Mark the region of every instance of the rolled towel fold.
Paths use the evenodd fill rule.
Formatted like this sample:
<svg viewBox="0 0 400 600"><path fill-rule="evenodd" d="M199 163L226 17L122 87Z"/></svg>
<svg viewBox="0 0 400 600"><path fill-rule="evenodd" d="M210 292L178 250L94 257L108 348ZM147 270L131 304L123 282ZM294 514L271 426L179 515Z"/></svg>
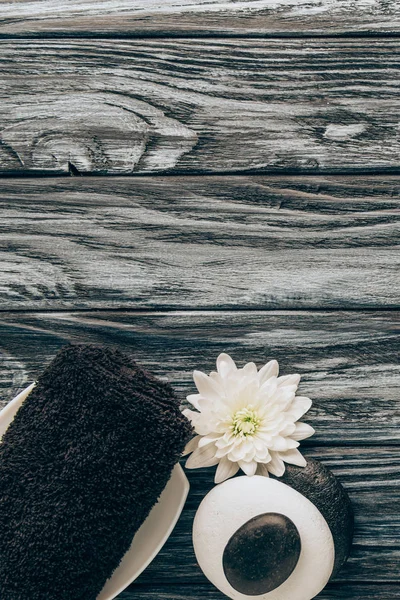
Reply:
<svg viewBox="0 0 400 600"><path fill-rule="evenodd" d="M180 413L178 400L169 384L159 380L139 367L131 357L113 349L81 344L68 346L61 350L46 370L40 376L3 437L0 448L0 600L95 600L98 595L130 546L134 535L148 515L169 480L172 470L192 432L191 423Z"/></svg>

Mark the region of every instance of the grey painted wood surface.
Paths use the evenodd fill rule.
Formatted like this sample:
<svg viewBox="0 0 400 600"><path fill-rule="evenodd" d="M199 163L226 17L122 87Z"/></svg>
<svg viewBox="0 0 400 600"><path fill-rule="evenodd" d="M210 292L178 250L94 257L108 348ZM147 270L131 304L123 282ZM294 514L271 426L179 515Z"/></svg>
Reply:
<svg viewBox="0 0 400 600"><path fill-rule="evenodd" d="M316 428L316 435L302 444L306 455L321 459L340 478L353 500L356 516L355 542L349 562L319 598L323 600L400 600L400 490L399 241L399 44L400 0L240 0L106 0L68 1L3 0L0 4L0 173L22 175L83 173L148 175L129 178L0 179L0 408L35 377L68 340L112 344L134 354L139 362L174 385L182 403L193 390L192 369L212 370L217 353L227 351L241 362L279 359L282 373L300 372L302 392L315 400L306 420ZM213 469L190 472L191 490L182 518L164 549L131 589L120 595L121 600L222 600L223 596L207 582L196 563L190 538L195 509L212 484ZM314 175L294 178L299 171Z"/></svg>
<svg viewBox="0 0 400 600"><path fill-rule="evenodd" d="M0 92L0 170L7 173L39 171L54 173L68 172L69 162L80 172L121 173L273 171L339 171L400 169L400 139L398 134L400 45L397 39L357 39L257 40L232 39L62 40L0 40L2 70Z"/></svg>
<svg viewBox="0 0 400 600"><path fill-rule="evenodd" d="M181 584L176 584L169 586L152 586L134 585L128 590L119 596L119 600L161 600L189 600L226 600L226 596L220 593L212 585L197 585L185 586ZM388 585L379 583L370 585L356 584L329 584L325 590L318 596L318 600L398 600L400 597L400 586L397 584Z"/></svg>
<svg viewBox="0 0 400 600"><path fill-rule="evenodd" d="M324 308L399 307L400 186L397 177L254 177L203 177L8 179L0 179L0 254L2 265L0 272L0 309L137 307L146 308Z"/></svg>
<svg viewBox="0 0 400 600"><path fill-rule="evenodd" d="M302 375L301 392L315 400L307 419L316 429L316 434L306 443L333 446L365 444L369 446L400 445L400 418L399 313L394 311L380 312L333 312L185 311L165 312L3 313L0 322L0 345L2 361L0 375L3 402L9 400L24 386L28 385L67 341L114 344L136 356L139 362L161 377L167 377L174 386L183 403L187 394L195 392L191 371L198 369L208 372L214 369L217 354L227 351L241 363L252 361L261 366L271 358L279 360L282 374L297 372Z"/></svg>
<svg viewBox="0 0 400 600"><path fill-rule="evenodd" d="M0 7L0 33L4 35L51 34L65 35L128 34L221 34L225 36L232 34L279 34L283 35L361 33L373 32L382 34L399 32L400 27L399 13L400 7L398 0L379 1L345 0L133 0L70 0L64 5L54 0L39 1L35 0L3 0Z"/></svg>
<svg viewBox="0 0 400 600"><path fill-rule="evenodd" d="M60 347L68 341L83 341L114 344L134 355L140 363L171 382L182 400L194 389L190 374L194 368L212 370L217 353L226 350L241 361L254 360L260 365L270 357L280 359L282 373L297 371L302 374L301 391L315 399L307 421L317 427L317 435L303 444L305 454L321 460L338 476L348 491L354 504L356 517L355 542L350 560L336 580L344 585L330 588L322 598L346 598L346 584L354 592L354 582L399 582L400 482L398 339L398 313L366 313L278 312L274 313L242 312L231 313L223 312L138 313L4 313L0 322L1 357L0 378L3 399L9 399L19 389L35 378ZM183 514L173 534L162 551L138 581L138 597L153 598L158 588L162 598L169 598L168 586L187 585L186 597L197 598L205 579L196 563L191 542L191 527L196 507L213 484L213 468L187 472L191 482L191 492ZM205 587L205 592L216 598L220 597L211 588ZM171 593L181 595L184 589L175 587Z"/></svg>

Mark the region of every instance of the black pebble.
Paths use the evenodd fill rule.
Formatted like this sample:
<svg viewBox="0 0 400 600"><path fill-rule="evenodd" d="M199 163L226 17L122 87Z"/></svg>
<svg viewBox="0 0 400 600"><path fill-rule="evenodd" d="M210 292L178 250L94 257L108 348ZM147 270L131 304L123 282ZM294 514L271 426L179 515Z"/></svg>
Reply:
<svg viewBox="0 0 400 600"><path fill-rule="evenodd" d="M228 542L223 553L223 566L225 575L231 586L242 594L251 595L258 595L270 592L280 586L292 573L298 561L301 550L301 543L299 533L295 525L287 516L276 513L266 513L257 516L244 523L233 535Z"/></svg>
<svg viewBox="0 0 400 600"><path fill-rule="evenodd" d="M169 479L171 472L192 432L191 424L179 411L179 402L170 385L159 380L143 370L128 356L116 350L86 345L77 345L64 348L39 378L36 386L22 405L0 443L0 600L95 600L105 583L129 548L135 533L149 513Z"/></svg>
<svg viewBox="0 0 400 600"><path fill-rule="evenodd" d="M307 464L305 468L290 465L286 465L285 473L278 480L294 489L310 500L319 510L327 522L333 536L335 551L335 559L333 572L331 578L335 575L348 558L352 544L354 525L354 518L352 506L347 493L331 471L318 461L307 457Z"/></svg>

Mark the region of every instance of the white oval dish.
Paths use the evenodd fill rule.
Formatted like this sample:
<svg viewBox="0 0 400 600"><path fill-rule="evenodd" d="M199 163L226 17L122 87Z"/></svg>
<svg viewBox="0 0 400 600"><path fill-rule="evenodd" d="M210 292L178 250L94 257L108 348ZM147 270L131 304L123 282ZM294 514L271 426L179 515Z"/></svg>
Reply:
<svg viewBox="0 0 400 600"><path fill-rule="evenodd" d="M189 483L180 465L176 464L174 468L170 479L162 493L157 503L153 508L147 518L134 536L131 547L122 559L120 564L106 584L96 600L112 600L137 578L156 556L163 546L172 532L181 514L189 491ZM7 429L18 410L34 386L34 382L19 394L0 411L0 439Z"/></svg>

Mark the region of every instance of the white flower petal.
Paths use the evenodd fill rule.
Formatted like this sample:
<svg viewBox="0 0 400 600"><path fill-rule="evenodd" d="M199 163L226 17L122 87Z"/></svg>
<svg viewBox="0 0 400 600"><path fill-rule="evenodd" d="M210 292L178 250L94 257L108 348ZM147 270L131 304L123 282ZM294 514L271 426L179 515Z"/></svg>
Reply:
<svg viewBox="0 0 400 600"><path fill-rule="evenodd" d="M279 406L280 410L283 411L287 410L292 404L295 398L295 390L291 391L286 388L280 388L274 396L274 403ZM201 400L199 403L200 404Z"/></svg>
<svg viewBox="0 0 400 600"><path fill-rule="evenodd" d="M224 386L225 396L227 399L227 403L232 411L241 407L240 403L242 391L246 389L246 386L252 381L252 378L241 374L238 370L230 373L228 377L224 379Z"/></svg>
<svg viewBox="0 0 400 600"><path fill-rule="evenodd" d="M187 409L182 410L182 414L192 422L192 424L200 417L200 413L194 411L190 409L186 408Z"/></svg>
<svg viewBox="0 0 400 600"><path fill-rule="evenodd" d="M216 400L218 401L223 394L223 391L219 383L214 380L204 373L200 371L195 370L193 373L193 378L197 388L199 392L203 398L207 398L211 400Z"/></svg>
<svg viewBox="0 0 400 600"><path fill-rule="evenodd" d="M191 394L186 397L187 401L198 410L199 410L199 406L198 402L201 397L202 397L201 394Z"/></svg>
<svg viewBox="0 0 400 600"><path fill-rule="evenodd" d="M294 439L298 439L293 436L296 430L296 424L291 422L288 423L285 423L284 427L279 431L279 435L284 437L289 436L290 436Z"/></svg>
<svg viewBox="0 0 400 600"><path fill-rule="evenodd" d="M223 386L223 380L221 376L218 372L212 371L211 373L210 371L209 377L215 381L218 385Z"/></svg>
<svg viewBox="0 0 400 600"><path fill-rule="evenodd" d="M282 376L277 379L277 383L278 387L288 386L292 386L293 385L297 388L301 378L302 377L298 374L292 374L290 375Z"/></svg>
<svg viewBox="0 0 400 600"><path fill-rule="evenodd" d="M228 458L232 461L234 462L238 462L240 460L244 460L246 454L246 450L241 446L243 445L239 445L232 448L231 448L228 454Z"/></svg>
<svg viewBox="0 0 400 600"><path fill-rule="evenodd" d="M263 432L259 430L257 433L257 438L263 442L263 443L269 447L271 445L272 441L272 435L266 432Z"/></svg>
<svg viewBox="0 0 400 600"><path fill-rule="evenodd" d="M271 453L271 461L267 464L268 470L269 472L277 477L281 477L284 474L285 470L285 466L282 459L279 457L281 456L276 453Z"/></svg>
<svg viewBox="0 0 400 600"><path fill-rule="evenodd" d="M239 466L247 476L253 476L255 473L257 468L257 464L255 461L249 462L242 461L238 461Z"/></svg>
<svg viewBox="0 0 400 600"><path fill-rule="evenodd" d="M219 459L215 457L215 445L208 445L202 448L197 448L191 455L188 459L185 466L189 469L193 469L212 466L216 465L219 461Z"/></svg>
<svg viewBox="0 0 400 600"><path fill-rule="evenodd" d="M281 459L290 464L296 465L300 467L305 467L307 463L305 459L297 449L292 449L285 452L280 452L279 455Z"/></svg>
<svg viewBox="0 0 400 600"><path fill-rule="evenodd" d="M224 448L218 448L216 452L215 457L219 459L226 456L230 457L229 456L231 447L226 447Z"/></svg>
<svg viewBox="0 0 400 600"><path fill-rule="evenodd" d="M315 432L315 430L309 425L305 423L299 422L298 421L295 425L295 429L294 433L288 434L290 435L292 439L299 441L306 439L312 436Z"/></svg>
<svg viewBox="0 0 400 600"><path fill-rule="evenodd" d="M296 390L296 386L290 385L286 386L282 386L282 387L277 386L277 389L275 394L274 399L281 401L282 399L284 400L289 397L294 398Z"/></svg>
<svg viewBox="0 0 400 600"><path fill-rule="evenodd" d="M287 437L277 436L277 437L273 439L271 446L272 451L282 452L293 448L297 448L299 446L299 442Z"/></svg>
<svg viewBox="0 0 400 600"><path fill-rule="evenodd" d="M264 463L269 462L271 458L268 448L265 447L261 450L257 450L255 456L255 461L260 462Z"/></svg>
<svg viewBox="0 0 400 600"><path fill-rule="evenodd" d="M295 422L302 417L310 408L312 404L312 400L306 397L296 396L289 408L287 409L287 413L292 417Z"/></svg>
<svg viewBox="0 0 400 600"><path fill-rule="evenodd" d="M278 436L273 439L271 446L272 451L286 451L288 448L287 442L287 438L281 437L282 436Z"/></svg>
<svg viewBox="0 0 400 600"><path fill-rule="evenodd" d="M214 430L213 424L207 414L198 413L189 409L184 409L182 412L191 422L195 430L195 432L201 435L206 435L210 433Z"/></svg>
<svg viewBox="0 0 400 600"><path fill-rule="evenodd" d="M271 376L265 381L261 384L260 382L259 395L259 396L263 398L264 400L272 398L274 394L275 394L277 389L277 385L276 383L277 381L276 376Z"/></svg>
<svg viewBox="0 0 400 600"><path fill-rule="evenodd" d="M296 448L300 445L299 442L291 438L286 438L287 446L288 450Z"/></svg>
<svg viewBox="0 0 400 600"><path fill-rule="evenodd" d="M257 451L261 451L265 448L267 448L267 445L263 442L264 441L257 436L254 436L253 439L253 444Z"/></svg>
<svg viewBox="0 0 400 600"><path fill-rule="evenodd" d="M217 447L225 447L234 443L236 439L236 438L230 428L227 428L222 436L220 435L218 440L216 443Z"/></svg>
<svg viewBox="0 0 400 600"><path fill-rule="evenodd" d="M220 437L220 434L212 434L212 433L202 437L198 445L199 448L203 447L212 442L216 442Z"/></svg>
<svg viewBox="0 0 400 600"><path fill-rule="evenodd" d="M272 402L259 411L259 414L262 420L262 426L263 430L270 430L274 423L278 421L280 423L285 421L284 414L282 410L280 409L279 405L274 405L273 406Z"/></svg>
<svg viewBox="0 0 400 600"><path fill-rule="evenodd" d="M238 398L238 403L235 402L235 407L242 408L248 407L250 405L254 405L256 401L257 394L259 389L257 380L248 378L243 380L243 385L237 390Z"/></svg>
<svg viewBox="0 0 400 600"><path fill-rule="evenodd" d="M225 421L217 420L216 421L213 428L215 430L214 431L218 432L222 435L226 433L227 429L229 429L230 425Z"/></svg>
<svg viewBox="0 0 400 600"><path fill-rule="evenodd" d="M274 436L278 433L280 429L284 427L286 422L284 415L280 414L277 418L273 419L270 421L264 421L261 427L259 427L258 432L263 433L269 435L274 435Z"/></svg>
<svg viewBox="0 0 400 600"><path fill-rule="evenodd" d="M269 477L268 465L267 464L259 463L257 467L256 474L262 476Z"/></svg>
<svg viewBox="0 0 400 600"><path fill-rule="evenodd" d="M257 368L254 362L249 362L251 363L247 363L241 370L242 373L246 375L255 376L257 376Z"/></svg>
<svg viewBox="0 0 400 600"><path fill-rule="evenodd" d="M218 439L216 442L216 447L220 449L227 449L231 448L235 441L235 439L229 440L226 439L224 434L224 436L218 438Z"/></svg>
<svg viewBox="0 0 400 600"><path fill-rule="evenodd" d="M212 399L208 397L206 398L202 396L201 396L198 402L199 407L199 411L203 413L207 412L212 413L216 412L214 408L218 408L219 402L217 399Z"/></svg>
<svg viewBox="0 0 400 600"><path fill-rule="evenodd" d="M305 423L295 423L312 405L310 398L295 396L300 379L300 375L296 374L278 377L279 367L277 361L270 361L258 372L254 362L248 363L239 370L232 358L227 353L221 353L217 359L217 371L213 371L208 375L199 371L193 371L193 377L199 392L186 397L197 411L186 409L182 412L189 418L198 435L187 445L186 453L192 452L187 462L187 468L195 468L211 466L219 463L215 476L215 482L220 482L232 476L240 467L249 477L257 472L266 475L270 472L279 477L285 472L285 461L303 466L306 462L297 449L300 440L308 437L314 433L314 429Z"/></svg>
<svg viewBox="0 0 400 600"><path fill-rule="evenodd" d="M279 365L277 361L275 360L271 360L262 367L258 373L259 383L260 381L260 386L269 379L269 378L273 376L277 377L279 372Z"/></svg>
<svg viewBox="0 0 400 600"><path fill-rule="evenodd" d="M240 444L240 445L244 453L247 454L248 452L253 450L254 446L253 441L252 443L252 438L248 437Z"/></svg>
<svg viewBox="0 0 400 600"><path fill-rule="evenodd" d="M239 469L239 465L236 463L230 461L226 458L222 458L218 465L215 475L214 482L217 484L221 483L227 479L235 475Z"/></svg>
<svg viewBox="0 0 400 600"><path fill-rule="evenodd" d="M222 377L226 377L230 372L237 370L236 364L233 360L229 355L225 353L221 353L217 358L216 365L217 365L217 369L219 373Z"/></svg>
<svg viewBox="0 0 400 600"><path fill-rule="evenodd" d="M197 435L192 438L186 445L183 453L182 456L184 456L194 451L198 446L199 441L202 439L200 435Z"/></svg>
<svg viewBox="0 0 400 600"><path fill-rule="evenodd" d="M257 452L253 445L251 448L247 450L244 456L243 460L247 462L252 461L255 459Z"/></svg>

